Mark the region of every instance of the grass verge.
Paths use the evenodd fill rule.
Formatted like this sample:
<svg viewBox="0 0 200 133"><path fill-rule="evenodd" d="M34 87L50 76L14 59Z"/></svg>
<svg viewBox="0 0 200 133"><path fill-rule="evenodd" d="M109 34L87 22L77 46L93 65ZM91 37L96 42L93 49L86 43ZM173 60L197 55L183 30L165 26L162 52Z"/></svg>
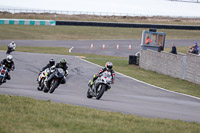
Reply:
<svg viewBox="0 0 200 133"><path fill-rule="evenodd" d="M147 30L149 29L139 28L129 28L107 27L100 27L78 26L40 26L18 25L0 25L0 40L95 40L122 39L141 39L142 32L143 30ZM175 30L163 29L159 29L158 32L165 32L167 36L165 37L168 39L199 39L200 31L196 30L197 31L187 30Z"/></svg>
<svg viewBox="0 0 200 133"><path fill-rule="evenodd" d="M39 53L58 54L70 55L79 56L84 56L86 60L90 61L99 65L104 66L105 62L109 61L113 62L114 66L114 70L129 76L148 83L173 91L191 95L193 96L200 97L200 85L195 84L181 79L175 78L170 77L165 75L159 74L155 72L145 70L137 66L133 65L128 65L128 58L124 57L118 57L108 56L89 54L73 53L69 53L67 48L57 47L24 47L18 46L16 50L18 51L27 52ZM7 46L0 46L1 51L2 50L6 50Z"/></svg>
<svg viewBox="0 0 200 133"><path fill-rule="evenodd" d="M90 133L88 132L97 133L103 133L101 132L110 133L147 133L158 133L162 132L169 133L191 133L198 133L200 130L200 124L193 122L185 122L177 120L159 119L154 119L146 118L130 115L119 113L115 113L107 111L102 111L94 109L63 104L61 103L54 103L47 101L35 100L31 98L21 97L16 96L0 95L0 123L0 132L3 133L66 133Z"/></svg>

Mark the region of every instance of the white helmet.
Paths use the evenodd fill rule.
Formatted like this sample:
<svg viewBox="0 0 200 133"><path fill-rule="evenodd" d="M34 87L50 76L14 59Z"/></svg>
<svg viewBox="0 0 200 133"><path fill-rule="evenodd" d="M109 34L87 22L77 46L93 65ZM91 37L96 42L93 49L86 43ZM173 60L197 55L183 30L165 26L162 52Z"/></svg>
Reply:
<svg viewBox="0 0 200 133"><path fill-rule="evenodd" d="M107 70L112 70L113 65L112 62L106 62L105 66Z"/></svg>
<svg viewBox="0 0 200 133"><path fill-rule="evenodd" d="M10 63L12 61L13 57L12 55L8 55L7 57L7 61Z"/></svg>

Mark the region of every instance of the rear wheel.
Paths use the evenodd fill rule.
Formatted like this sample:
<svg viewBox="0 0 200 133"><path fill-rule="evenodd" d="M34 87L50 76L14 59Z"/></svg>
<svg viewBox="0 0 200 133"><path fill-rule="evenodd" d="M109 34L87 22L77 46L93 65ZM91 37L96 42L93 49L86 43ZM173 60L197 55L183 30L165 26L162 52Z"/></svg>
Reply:
<svg viewBox="0 0 200 133"><path fill-rule="evenodd" d="M104 93L106 89L106 85L99 85L99 88L97 90L97 94L96 99L99 100L102 96Z"/></svg>

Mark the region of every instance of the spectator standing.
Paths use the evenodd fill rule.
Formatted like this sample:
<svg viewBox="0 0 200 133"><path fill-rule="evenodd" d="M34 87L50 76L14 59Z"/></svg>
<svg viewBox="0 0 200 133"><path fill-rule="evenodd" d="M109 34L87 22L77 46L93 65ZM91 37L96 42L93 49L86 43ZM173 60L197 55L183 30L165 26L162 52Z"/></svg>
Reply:
<svg viewBox="0 0 200 133"><path fill-rule="evenodd" d="M175 54L177 54L177 50L175 45L174 44L173 42L172 44L172 48L170 53Z"/></svg>
<svg viewBox="0 0 200 133"><path fill-rule="evenodd" d="M195 54L198 54L199 52L199 47L196 41L194 44Z"/></svg>

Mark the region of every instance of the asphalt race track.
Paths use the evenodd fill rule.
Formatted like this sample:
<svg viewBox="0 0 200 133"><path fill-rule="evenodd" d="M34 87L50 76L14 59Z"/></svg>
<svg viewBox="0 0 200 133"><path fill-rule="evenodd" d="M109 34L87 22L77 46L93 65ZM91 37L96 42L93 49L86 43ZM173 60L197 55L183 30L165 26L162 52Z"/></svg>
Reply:
<svg viewBox="0 0 200 133"><path fill-rule="evenodd" d="M69 48L74 47L72 51L72 52L81 53L87 53L94 54L105 55L116 56L129 57L129 55L132 55L136 53L140 50L140 46L141 40L139 39L133 39L131 40L17 40L15 41L18 47L19 46L26 46L45 47L65 47ZM178 40L174 39L176 40L166 40L165 43L165 47L171 47L171 43L173 42L177 47L182 46L187 46L194 45L194 42L196 42L200 43L200 40L187 40L189 39L182 40ZM0 40L0 45L7 45L13 40ZM119 44L119 48L117 51L116 49L118 43ZM90 48L92 43L94 47L93 49ZM103 43L105 46L104 50L102 50ZM129 45L131 45L131 50L129 50Z"/></svg>
<svg viewBox="0 0 200 133"><path fill-rule="evenodd" d="M88 80L92 78L93 74L100 70L100 67L89 63L77 57L60 55L38 54L33 53L13 52L14 59L16 67L15 71L11 73L11 80L0 86L0 94L7 94L11 95L31 97L36 99L49 100L53 102L59 102L68 104L84 106L93 108L136 115L147 117L156 118L164 118L188 121L195 121L200 123L200 99L171 92L154 87L137 81L117 73L115 83L110 91L106 92L100 100L92 99L88 99L86 96ZM66 58L68 62L69 66L69 74L67 78L67 83L58 87L53 94L45 93L37 90L37 84L36 80L39 70L47 63L50 58L54 58L58 62L62 57ZM0 60L6 57L5 51L0 51Z"/></svg>

